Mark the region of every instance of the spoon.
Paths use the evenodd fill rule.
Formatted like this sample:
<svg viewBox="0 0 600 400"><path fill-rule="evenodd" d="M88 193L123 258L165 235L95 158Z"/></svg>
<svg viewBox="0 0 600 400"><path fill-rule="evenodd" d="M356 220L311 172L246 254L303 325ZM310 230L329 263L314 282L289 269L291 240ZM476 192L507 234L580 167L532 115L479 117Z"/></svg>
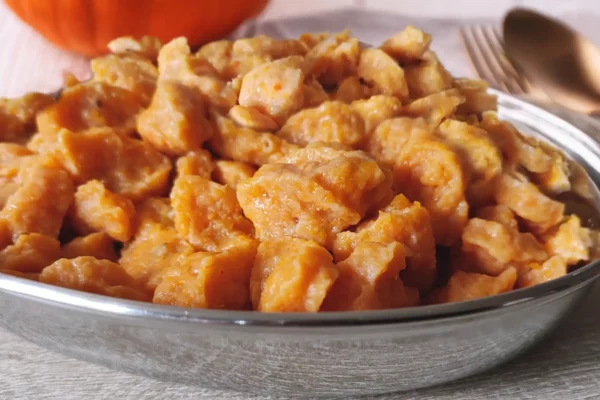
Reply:
<svg viewBox="0 0 600 400"><path fill-rule="evenodd" d="M534 86L538 87L556 103L581 113L600 117L600 49L588 40L564 24L559 21L528 9L515 8L504 17L503 32L507 56L520 67Z"/></svg>

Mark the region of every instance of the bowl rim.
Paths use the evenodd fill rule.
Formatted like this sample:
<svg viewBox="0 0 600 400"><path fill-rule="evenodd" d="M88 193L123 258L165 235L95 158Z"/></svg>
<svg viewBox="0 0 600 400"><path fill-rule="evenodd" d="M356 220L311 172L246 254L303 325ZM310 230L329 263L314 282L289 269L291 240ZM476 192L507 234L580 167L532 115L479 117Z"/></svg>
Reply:
<svg viewBox="0 0 600 400"><path fill-rule="evenodd" d="M6 274L0 272L0 292L66 308L84 309L90 312L113 316L148 320L175 321L196 324L236 326L281 327L305 327L356 326L405 323L454 317L500 309L533 302L575 288L600 276L600 260L596 260L557 279L533 286L479 299L460 302L418 306L407 308L379 310L340 312L299 313L264 313L253 311L213 310L154 304L99 295L50 285ZM535 114L546 121L584 140L586 146L591 146L600 161L600 145L581 130L551 113L517 98L492 89L488 90L501 100L508 101L528 112ZM593 181L598 188L599 182Z"/></svg>

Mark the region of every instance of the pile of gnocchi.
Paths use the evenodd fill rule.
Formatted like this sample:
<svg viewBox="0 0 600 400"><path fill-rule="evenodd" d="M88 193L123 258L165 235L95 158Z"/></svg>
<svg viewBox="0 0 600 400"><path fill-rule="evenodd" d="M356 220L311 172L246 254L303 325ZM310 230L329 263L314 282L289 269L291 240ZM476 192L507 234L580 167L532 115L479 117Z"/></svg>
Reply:
<svg viewBox="0 0 600 400"><path fill-rule="evenodd" d="M183 37L162 45L156 38L121 38L110 43L110 54L91 60L92 78L82 83L69 74L59 97L37 93L0 101L0 272L95 294L184 307L279 312L345 311L396 308L476 299L548 281L595 257L597 232L583 226L579 217L567 214L557 196L573 190L573 166L560 152L521 134L510 123L497 119L496 100L483 81L453 78L430 49L431 36L409 25L377 48L363 48L349 32L306 34L297 39L280 40L264 36L212 42L193 52Z"/></svg>

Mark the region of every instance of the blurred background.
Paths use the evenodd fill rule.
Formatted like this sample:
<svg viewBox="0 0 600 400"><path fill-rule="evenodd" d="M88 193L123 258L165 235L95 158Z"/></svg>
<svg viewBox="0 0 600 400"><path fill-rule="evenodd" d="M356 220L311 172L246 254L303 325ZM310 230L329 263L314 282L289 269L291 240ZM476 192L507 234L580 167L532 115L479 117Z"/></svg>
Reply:
<svg viewBox="0 0 600 400"><path fill-rule="evenodd" d="M271 0L258 18L259 22L293 18L309 14L323 14L331 11L351 8L358 11L352 14L352 21L321 18L314 28L321 31L335 30L348 24L362 40L363 33L370 25L377 25L377 15L385 15L388 28L394 15L398 15L398 31L408 21L418 19L425 28L439 26L436 22L429 23L423 22L429 19L442 19L454 29L465 21L500 21L506 11L515 6L527 6L561 18L584 31L593 31L600 21L600 0L491 0L487 1L473 0ZM11 12L3 0L0 1L0 97L17 97L29 91L52 91L61 86L63 71L71 71L79 78L86 78L89 74L87 56L63 50L51 44ZM462 75L469 74L468 66L461 60L452 59L452 54L461 50L454 39L445 41L443 36L452 29L443 32L434 32L434 46L451 72ZM52 15L48 17L38 17L34 25L47 27L51 19L55 24L62 19L72 19L68 25L82 23L77 18L68 15L56 5L60 0L38 0L34 1L5 0L9 3L29 3L30 9L44 5ZM97 6L93 11L98 14L112 12ZM181 6L176 12L189 14L185 7ZM220 5L232 6L229 1L219 1ZM90 3L103 4L101 0L90 0ZM361 23L361 12L365 12L365 20ZM187 1L177 0L166 3L172 4ZM152 0L154 5L166 0ZM361 25L358 33L353 25ZM95 19L107 18L108 13ZM201 4L202 0L188 3Z"/></svg>

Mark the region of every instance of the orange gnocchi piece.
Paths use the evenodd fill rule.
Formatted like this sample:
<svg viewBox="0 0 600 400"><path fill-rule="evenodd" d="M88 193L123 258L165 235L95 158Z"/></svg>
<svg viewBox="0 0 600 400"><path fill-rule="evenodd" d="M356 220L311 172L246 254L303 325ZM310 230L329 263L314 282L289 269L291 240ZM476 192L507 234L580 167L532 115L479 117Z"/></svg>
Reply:
<svg viewBox="0 0 600 400"><path fill-rule="evenodd" d="M400 32L388 39L381 45L381 49L396 60L405 64L418 62L429 48L432 39L430 35L414 27L409 25Z"/></svg>
<svg viewBox="0 0 600 400"><path fill-rule="evenodd" d="M114 193L109 190L100 182L96 180L92 180L78 187L74 197L74 201L69 212L69 220L71 224L80 235L84 235L94 232L106 232L109 236L118 241L125 242L129 240L133 234L133 227L132 222L135 212L135 208L131 200L121 195Z"/></svg>
<svg viewBox="0 0 600 400"><path fill-rule="evenodd" d="M403 68L392 58L381 49L370 48L362 51L358 66L358 76L375 89L378 93L397 97L402 101L408 100L409 94L409 89Z"/></svg>
<svg viewBox="0 0 600 400"><path fill-rule="evenodd" d="M227 110L234 106L237 100L237 94L226 82L205 57L192 55L189 47L185 38L177 38L162 47L159 53L158 60L159 80L169 80L179 82L186 86L194 88L204 95L209 103L218 108Z"/></svg>
<svg viewBox="0 0 600 400"><path fill-rule="evenodd" d="M569 265L590 259L590 250L593 242L588 229L582 227L580 219L576 215L572 215L547 237L545 244L547 251L554 256L559 256Z"/></svg>
<svg viewBox="0 0 600 400"><path fill-rule="evenodd" d="M105 295L127 299L145 301L149 300L147 295L137 287L133 279L125 271L120 265L108 260L99 260L93 257L86 256L73 259L60 259L44 269L41 273L39 277L40 282L71 289L79 290L90 293Z"/></svg>
<svg viewBox="0 0 600 400"><path fill-rule="evenodd" d="M463 79L454 79L454 85L458 90L465 100L458 106L457 113L464 115L476 114L479 115L488 111L497 111L497 98L495 95L491 94L487 90L489 86L486 81L461 78Z"/></svg>
<svg viewBox="0 0 600 400"><path fill-rule="evenodd" d="M517 173L503 173L498 181L495 199L499 204L503 204L507 206L514 212L522 218L531 223L536 232L542 233L555 226L563 219L565 206L564 204L551 199L542 193L533 183L529 182L525 176ZM515 193L520 193L516 197Z"/></svg>
<svg viewBox="0 0 600 400"><path fill-rule="evenodd" d="M380 243L364 242L359 244L349 257L336 265L339 271L339 276L329 291L326 298L321 307L322 311L350 311L393 308L398 308L417 305L419 301L419 290L405 286L398 276L405 267L404 248L400 243L395 242L385 245Z"/></svg>
<svg viewBox="0 0 600 400"><path fill-rule="evenodd" d="M163 229L156 225L146 225L146 229L138 231L134 239L128 242L122 250L119 263L136 282L138 286L148 293L153 293L162 279L163 275L167 269L174 268L184 262L187 257L195 252L194 247L178 235L175 229Z"/></svg>
<svg viewBox="0 0 600 400"><path fill-rule="evenodd" d="M418 64L408 65L404 66L405 79L411 98L416 99L447 90L452 88L453 82L451 75L449 73L439 61L435 53L431 51L427 51L422 57L422 61Z"/></svg>
<svg viewBox="0 0 600 400"><path fill-rule="evenodd" d="M7 247L0 251L0 263L3 269L27 273L38 273L51 264L60 258L61 253L59 241L52 237L36 233L23 234L18 237L13 245Z"/></svg>
<svg viewBox="0 0 600 400"><path fill-rule="evenodd" d="M339 273L332 261L332 257L327 250L312 241L295 238L267 240L260 243L251 273L250 288L250 295L252 303L255 309L265 312L318 312L329 291L337 278Z"/></svg>
<svg viewBox="0 0 600 400"><path fill-rule="evenodd" d="M401 103L396 97L384 95L375 95L368 99L355 101L351 103L352 108L361 116L364 121L365 127L365 132L369 133L378 127L378 125L391 118L393 118L399 115L402 107Z"/></svg>
<svg viewBox="0 0 600 400"><path fill-rule="evenodd" d="M103 82L92 81L87 83L76 85L63 90L58 101L37 114L37 125L40 132L52 138L62 129L67 129L74 132L81 132L91 128L104 127L111 127L118 133L128 135L134 132L136 128L136 118L142 107L139 99L134 93L119 87L113 86Z"/></svg>
<svg viewBox="0 0 600 400"><path fill-rule="evenodd" d="M278 136L291 143L303 146L313 142L320 142L339 143L349 146L354 146L363 139L365 132L365 125L361 116L348 105L340 102L326 102L315 108L302 110L289 118L278 133Z"/></svg>
<svg viewBox="0 0 600 400"><path fill-rule="evenodd" d="M207 253L201 252L190 255L180 264L169 268L162 275L161 281L156 288L153 299L154 303L200 308L241 310L249 308L250 304L249 290L250 278L257 243L250 241L247 246L232 248L220 253Z"/></svg>
<svg viewBox="0 0 600 400"><path fill-rule="evenodd" d="M300 66L301 58L290 57L285 59L278 60L257 66L244 76L239 97L239 104L246 107L253 107L280 123L284 121L289 116L302 107L304 100L303 84L304 80L304 74Z"/></svg>
<svg viewBox="0 0 600 400"><path fill-rule="evenodd" d="M173 82L166 81L159 83L149 107L140 114L137 123L137 129L142 138L157 149L169 155L182 155L189 151L201 148L202 144L212 136L212 127L207 118L207 108L200 94L192 88Z"/></svg>
<svg viewBox="0 0 600 400"><path fill-rule="evenodd" d="M241 182L252 177L256 171L256 168L246 163L233 161L220 160L215 163L215 168L212 174L212 178L214 181L223 185L227 185L235 190Z"/></svg>
<svg viewBox="0 0 600 400"><path fill-rule="evenodd" d="M354 76L351 76L344 79L339 85L336 91L334 96L335 100L346 103L350 103L356 100L362 100L368 98L370 94L370 90L369 87L362 83L358 77Z"/></svg>
<svg viewBox="0 0 600 400"><path fill-rule="evenodd" d="M443 120L451 116L464 99L456 89L450 89L437 93L431 94L416 100L404 107L403 113L414 118L421 118L425 119L430 127L434 128L438 127Z"/></svg>
<svg viewBox="0 0 600 400"><path fill-rule="evenodd" d="M547 260L542 264L533 263L528 265L528 270L518 276L517 286L520 288L532 286L560 278L568 273L568 268L567 263L561 256L553 256Z"/></svg>
<svg viewBox="0 0 600 400"><path fill-rule="evenodd" d="M158 71L154 64L145 57L129 53L130 54L112 54L92 59L90 62L94 76L93 81L104 82L110 85L122 88L131 92L137 96L142 106L148 105L155 89L158 76Z"/></svg>
<svg viewBox="0 0 600 400"><path fill-rule="evenodd" d="M386 120L379 124L375 129L368 137L364 146L364 150L384 166L393 169L396 164L399 160L404 148L410 140L417 140L426 138L433 135L430 131L426 122L422 119L416 119L405 117L399 117Z"/></svg>
<svg viewBox="0 0 600 400"><path fill-rule="evenodd" d="M380 212L376 219L363 222L357 226L356 231L345 231L338 234L333 245L333 253L337 262L347 259L360 244L372 242L387 244L398 242L406 247L406 262L407 268L402 271L402 280L407 284L423 291L431 290L437 275L435 242L428 211L418 203L411 203L404 195L397 195L391 203Z"/></svg>
<svg viewBox="0 0 600 400"><path fill-rule="evenodd" d="M51 159L40 157L34 157L21 167L17 180L19 186L15 192L7 199L6 204L0 213L0 217L6 220L15 240L22 234L37 233L56 238L63 223L64 218L74 196L74 186L66 171L61 168Z"/></svg>
<svg viewBox="0 0 600 400"><path fill-rule="evenodd" d="M115 248L115 242L106 232L96 232L85 236L77 237L62 247L62 258L71 259L84 256L91 256L100 260L104 259L117 262L118 258Z"/></svg>
<svg viewBox="0 0 600 400"><path fill-rule="evenodd" d="M512 290L517 280L517 272L515 268L508 268L498 276L494 277L483 274L460 271L456 271L452 276L445 287L430 296L434 303L445 303L472 300L499 294Z"/></svg>
<svg viewBox="0 0 600 400"><path fill-rule="evenodd" d="M436 243L449 246L457 242L468 218L468 205L465 199L465 187L467 179L460 159L457 154L442 142L431 139L424 139L411 142L403 148L400 158L394 168L395 187L413 201L420 201L430 214Z"/></svg>
<svg viewBox="0 0 600 400"><path fill-rule="evenodd" d="M348 34L343 33L329 37L315 44L306 55L305 59L307 64L307 75L316 77L321 84L325 85L335 85L341 82L345 77L353 75L356 73L360 55L360 46L357 38L350 38Z"/></svg>
<svg viewBox="0 0 600 400"><path fill-rule="evenodd" d="M211 174L216 166L212 159L211 155L208 151L201 149L186 154L177 159L176 164L177 176L192 175L200 176L206 178L210 178Z"/></svg>
<svg viewBox="0 0 600 400"><path fill-rule="evenodd" d="M472 126L464 122L449 119L443 122L439 127L438 133L445 143L449 144L461 157L465 162L469 169L473 178L488 181L499 175L502 170L502 159L500 151L489 137L486 131Z"/></svg>
<svg viewBox="0 0 600 400"><path fill-rule="evenodd" d="M236 193L231 187L218 184L200 176L183 176L177 178L170 195L173 209L175 226L179 234L200 250L216 252L225 250L236 244L240 236L251 236L253 232L252 224L244 216L241 208L236 197Z"/></svg>
<svg viewBox="0 0 600 400"><path fill-rule="evenodd" d="M260 112L255 108L236 105L229 110L229 117L240 126L260 131L274 131L278 129L277 123L269 116Z"/></svg>
<svg viewBox="0 0 600 400"><path fill-rule="evenodd" d="M258 132L252 129L239 127L232 120L214 113L213 118L215 122L216 130L215 135L209 142L209 148L223 158L247 163L255 165L262 165L277 162L287 155L297 150L299 146L288 142L277 136L266 132Z"/></svg>
<svg viewBox="0 0 600 400"><path fill-rule="evenodd" d="M3 142L9 142L22 143L26 141L36 129L36 115L43 110L51 105L55 102L54 98L48 95L40 93L29 93L20 98L12 99L0 98L0 140Z"/></svg>

